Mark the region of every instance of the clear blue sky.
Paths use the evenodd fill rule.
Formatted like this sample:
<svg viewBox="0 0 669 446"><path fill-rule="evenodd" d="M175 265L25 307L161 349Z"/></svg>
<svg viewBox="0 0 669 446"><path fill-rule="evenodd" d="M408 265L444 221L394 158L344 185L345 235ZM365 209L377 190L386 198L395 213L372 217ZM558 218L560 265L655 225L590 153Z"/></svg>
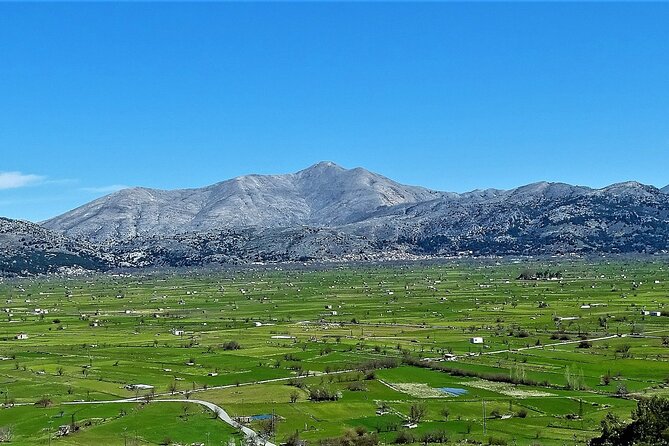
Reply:
<svg viewBox="0 0 669 446"><path fill-rule="evenodd" d="M363 166L405 183L452 191L491 187L508 188L545 179L599 187L628 179L664 187L669 180L669 3L554 3L402 4L398 3L192 4L34 4L2 3L0 11L0 215L35 220L51 217L123 185L171 188L202 186L245 173L282 173L295 171L321 160L332 160L346 167Z"/></svg>

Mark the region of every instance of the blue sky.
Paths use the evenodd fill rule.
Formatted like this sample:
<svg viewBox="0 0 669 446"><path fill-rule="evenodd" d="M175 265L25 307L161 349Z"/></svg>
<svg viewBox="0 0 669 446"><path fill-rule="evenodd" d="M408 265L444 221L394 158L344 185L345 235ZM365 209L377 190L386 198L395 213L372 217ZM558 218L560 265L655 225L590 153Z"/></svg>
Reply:
<svg viewBox="0 0 669 446"><path fill-rule="evenodd" d="M539 180L560 181L598 187L629 179L664 187L669 181L669 3L393 3L165 4L1 3L0 14L0 215L35 220L51 217L125 185L164 188L199 187L244 173L290 173L324 159L349 167L362 166L405 183L452 191L491 187L508 188Z"/></svg>

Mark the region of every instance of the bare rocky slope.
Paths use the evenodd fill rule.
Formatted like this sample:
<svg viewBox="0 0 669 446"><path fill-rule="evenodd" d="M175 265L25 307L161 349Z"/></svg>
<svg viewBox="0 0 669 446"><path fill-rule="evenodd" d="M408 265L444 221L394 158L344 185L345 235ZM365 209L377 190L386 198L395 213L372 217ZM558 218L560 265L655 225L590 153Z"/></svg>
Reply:
<svg viewBox="0 0 669 446"><path fill-rule="evenodd" d="M412 245L415 253L442 255L463 252L481 255L512 254L543 254L611 252L616 253L654 253L666 251L669 247L669 196L654 187L632 182L616 184L602 189L592 189L556 183L537 183L497 194L489 199L474 201L462 196L456 199L443 199L404 207L401 213L396 210L392 218L384 211L360 224L355 224L353 233L359 233L371 237L370 230L374 231L373 238Z"/></svg>
<svg viewBox="0 0 669 446"><path fill-rule="evenodd" d="M416 203L439 197L443 194L422 188L402 185L361 168L348 170L329 162L323 162L296 173L283 175L251 175L239 177L199 189L174 190L170 191L142 188L126 189L101 198L43 223L46 228L63 232L71 236L81 236L96 242L125 240L139 236L168 235L190 232L201 232L248 227L274 228L307 225L321 227L331 227L343 225L364 219L374 210L399 204Z"/></svg>
<svg viewBox="0 0 669 446"><path fill-rule="evenodd" d="M525 255L573 253L663 253L669 248L669 186L661 189L634 182L620 183L600 189L557 183L536 183L509 190L478 190L461 194L434 191L414 186L405 186L361 168L347 169L325 161L294 174L244 176L199 189L167 191L141 188L126 189L99 199L43 223L42 233L59 247L68 248L68 254L91 260L90 267L169 265L179 266L215 263L234 263L278 261L397 259L419 256L482 255Z"/></svg>
<svg viewBox="0 0 669 446"><path fill-rule="evenodd" d="M102 270L114 265L114 256L108 253L103 253L99 247L80 241L76 241L56 232L47 230L36 224L29 222L0 218L0 276L27 275L39 273L68 272L75 272L83 270Z"/></svg>

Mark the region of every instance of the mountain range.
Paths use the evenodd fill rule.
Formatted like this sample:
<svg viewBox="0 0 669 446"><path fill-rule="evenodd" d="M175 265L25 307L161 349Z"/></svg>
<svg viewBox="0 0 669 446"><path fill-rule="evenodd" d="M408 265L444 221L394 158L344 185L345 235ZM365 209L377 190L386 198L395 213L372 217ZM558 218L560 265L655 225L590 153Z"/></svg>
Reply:
<svg viewBox="0 0 669 446"><path fill-rule="evenodd" d="M330 162L322 162L301 171L282 175L246 175L198 189L164 190L131 187L103 197L37 225L3 219L0 225L0 269L13 274L56 271L76 267L92 269L170 265L176 266L261 261L355 260L464 255L525 255L583 253L657 253L669 250L669 186L662 189L634 182L619 183L600 189L557 183L540 182L509 190L487 189L459 194L403 185L362 168L346 169Z"/></svg>

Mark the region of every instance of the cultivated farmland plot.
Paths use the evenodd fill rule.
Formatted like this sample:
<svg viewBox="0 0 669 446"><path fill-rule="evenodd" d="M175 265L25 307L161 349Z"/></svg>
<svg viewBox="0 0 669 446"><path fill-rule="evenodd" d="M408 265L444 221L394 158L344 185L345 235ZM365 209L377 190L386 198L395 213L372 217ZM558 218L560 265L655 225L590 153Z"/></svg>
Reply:
<svg viewBox="0 0 669 446"><path fill-rule="evenodd" d="M0 435L17 445L164 444L243 444L247 435L224 421L226 414L271 443L313 443L343 435L347 429L357 429L356 436L377 434L380 443L431 442L537 445L584 444L599 433L599 423L609 411L627 420L638 396L669 395L669 264L664 260L558 260L458 261L388 265L308 267L265 267L220 271L158 272L59 278L17 279L0 283ZM204 406L200 402L214 403L219 409Z"/></svg>

